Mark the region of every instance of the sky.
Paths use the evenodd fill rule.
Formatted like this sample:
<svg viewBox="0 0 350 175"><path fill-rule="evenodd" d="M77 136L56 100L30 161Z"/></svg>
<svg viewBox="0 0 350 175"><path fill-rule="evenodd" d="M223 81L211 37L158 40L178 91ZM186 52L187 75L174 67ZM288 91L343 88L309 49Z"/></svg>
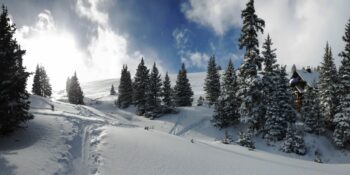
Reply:
<svg viewBox="0 0 350 175"><path fill-rule="evenodd" d="M54 90L64 89L66 79L76 71L80 81L85 82L103 79L118 78L123 64L127 64L133 76L141 57L145 59L147 66L151 67L155 61L161 73L177 73L182 61L186 64L189 72L205 71L208 59L214 54L218 63L224 68L229 59L233 59L236 69L241 63L244 52L238 48L238 40L242 24L241 11L245 6L247 0L0 0L4 4L8 7L10 17L17 27L16 38L26 53L24 57L24 64L29 72L34 72L37 64L44 66L51 80ZM344 47L344 43L341 38L344 34L345 25L350 18L350 0L255 0L256 14L266 22L264 33L259 35L260 47L269 33L276 49L278 63L291 67L294 63L299 68L306 66L317 66L321 62L326 42L332 47L336 63L339 65L340 61L338 54ZM27 84L31 85L32 77Z"/></svg>

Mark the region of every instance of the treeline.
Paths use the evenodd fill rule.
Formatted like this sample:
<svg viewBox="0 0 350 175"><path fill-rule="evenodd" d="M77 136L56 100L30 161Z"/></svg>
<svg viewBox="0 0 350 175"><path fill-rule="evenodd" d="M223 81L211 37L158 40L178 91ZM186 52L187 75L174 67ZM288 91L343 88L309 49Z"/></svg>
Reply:
<svg viewBox="0 0 350 175"><path fill-rule="evenodd" d="M118 89L118 98L115 103L120 108L126 108L131 105L135 105L138 115L143 115L148 118L154 119L159 117L163 114L172 113L176 112L175 107L178 106L192 106L193 97L193 92L187 76L187 71L183 63L177 77L176 85L172 88L168 73L166 73L163 81L162 79L155 62L151 70L147 68L142 57L140 64L139 64L134 77L134 81L131 80L131 76L126 65L123 66L121 73L120 83ZM111 95L115 94L113 85L111 88Z"/></svg>
<svg viewBox="0 0 350 175"><path fill-rule="evenodd" d="M226 128L241 123L245 123L248 129L240 134L239 143L244 146L255 148L251 136L256 135L261 135L269 143L279 141L283 141L282 150L286 152L294 152L298 154L305 154L306 150L303 138L305 132L328 136L330 132L330 138L338 148L345 148L350 141L350 23L350 19L346 26L344 38L345 48L339 55L343 59L338 70L335 66L331 48L327 42L326 46L323 61L319 67L320 77L315 87L306 87L303 97L300 115L293 109L293 95L286 76L286 67L277 64L277 56L270 36L268 35L263 44L261 55L259 50L258 33L262 33L265 25L264 21L255 14L254 5L254 1L252 0L247 3L246 8L242 11L243 25L239 42L239 47L245 50L244 61L236 72L230 60L223 74L222 80L220 85L220 78L214 56L209 60L207 76L205 83L206 99L209 105L215 104L215 109L212 122L216 126L220 128Z"/></svg>

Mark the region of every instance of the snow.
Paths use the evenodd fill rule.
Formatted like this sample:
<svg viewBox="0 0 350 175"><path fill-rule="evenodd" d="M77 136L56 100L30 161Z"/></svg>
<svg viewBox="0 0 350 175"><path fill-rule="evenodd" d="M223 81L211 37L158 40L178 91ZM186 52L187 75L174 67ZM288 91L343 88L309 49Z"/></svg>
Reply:
<svg viewBox="0 0 350 175"><path fill-rule="evenodd" d="M0 174L10 175L15 174L57 174L105 175L114 174L243 174L279 174L302 175L325 174L348 175L350 171L350 151L337 150L326 137L307 134L304 139L308 149L308 154L304 156L284 153L279 150L281 143L278 142L269 146L259 137L254 138L257 150L251 151L234 143L226 145L219 142L224 136L225 130L220 130L212 126L211 122L213 109L205 106L183 107L179 109L179 113L164 116L156 120L151 120L135 115L135 108L131 107L121 111L113 105L118 96L108 96L112 82L117 88L118 80L104 80L91 83L81 83L86 98L87 106L66 104L64 91L58 92L53 99L31 96L31 111L35 116L34 120L29 121L26 128L20 129L10 136L0 137ZM188 75L196 98L204 94L203 87L205 73L196 73ZM226 129L233 139L237 139L239 131L244 130L243 126ZM315 150L321 151L322 164L313 162ZM170 75L173 84L177 75ZM54 112L51 108L52 104L55 108Z"/></svg>

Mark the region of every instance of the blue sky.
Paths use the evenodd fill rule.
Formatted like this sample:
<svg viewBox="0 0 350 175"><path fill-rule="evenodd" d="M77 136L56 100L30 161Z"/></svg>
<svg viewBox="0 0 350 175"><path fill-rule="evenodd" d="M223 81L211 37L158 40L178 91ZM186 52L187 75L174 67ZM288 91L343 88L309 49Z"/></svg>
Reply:
<svg viewBox="0 0 350 175"><path fill-rule="evenodd" d="M208 60L211 55L215 54L217 61L224 68L228 60L233 58L236 69L241 62L243 51L238 49L238 39L240 34L241 20L240 14L245 5L246 1L238 0L76 0L1 0L8 8L12 19L16 24L18 28L16 37L23 48L27 50L24 63L30 71L34 71L35 65L40 64L46 67L56 90L64 86L65 79L75 71L83 82L99 79L118 78L123 64L128 64L132 74L142 56L150 67L155 60L162 72L176 73L181 62L185 62L190 72L204 71ZM325 44L328 41L336 54L344 47L341 39L345 25L350 16L348 9L350 2L345 0L332 1L320 0L312 0L308 1L300 0L255 0L257 15L266 21L266 26L264 34L259 35L260 44L269 32L276 47L279 63L288 65L295 64L299 67L304 66L316 66L321 61ZM336 63L341 61L336 57Z"/></svg>

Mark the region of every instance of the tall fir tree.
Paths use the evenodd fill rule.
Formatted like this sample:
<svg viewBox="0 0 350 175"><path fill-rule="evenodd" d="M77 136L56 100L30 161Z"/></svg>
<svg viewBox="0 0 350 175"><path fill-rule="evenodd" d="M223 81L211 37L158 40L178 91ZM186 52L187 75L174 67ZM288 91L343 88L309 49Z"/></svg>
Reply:
<svg viewBox="0 0 350 175"><path fill-rule="evenodd" d="M42 65L41 67L41 79L40 77L41 81L42 95L44 97L50 97L52 94L52 86L51 88L50 80L48 76L44 67Z"/></svg>
<svg viewBox="0 0 350 175"><path fill-rule="evenodd" d="M174 88L174 101L177 107L178 106L192 106L193 96L193 92L191 88L191 86L187 77L187 71L183 62L181 68L179 71L177 78L176 84Z"/></svg>
<svg viewBox="0 0 350 175"><path fill-rule="evenodd" d="M249 56L254 56L252 61L258 68L260 71L261 69L261 65L263 60L259 57L259 49L258 32L263 32L265 25L265 24L264 20L258 17L255 12L254 4L254 0L248 0L250 1L246 4L246 8L242 11L241 16L243 19L243 25L241 30L241 34L239 40L240 44L239 45L240 49L246 48L246 53L254 52Z"/></svg>
<svg viewBox="0 0 350 175"><path fill-rule="evenodd" d="M133 87L130 73L128 70L128 69L127 65L123 65L123 67L121 73L120 83L118 87L118 98L116 102L116 105L120 108L126 108L130 106L132 102L133 96L133 91L132 87Z"/></svg>
<svg viewBox="0 0 350 175"><path fill-rule="evenodd" d="M237 92L240 102L239 113L241 117L241 121L248 123L250 129L254 131L259 131L261 128L263 115L262 100L262 83L261 79L257 74L257 69L261 70L261 65L262 59L259 55L259 49L258 32L263 32L265 22L261 19L255 14L254 4L254 0L250 0L246 5L246 8L242 11L241 16L243 19L243 25L241 31L241 35L239 39L239 45L241 49L245 48L246 51L244 57L243 62L239 69L238 80L239 88Z"/></svg>
<svg viewBox="0 0 350 175"><path fill-rule="evenodd" d="M134 89L134 93L133 97L135 106L136 104L137 109L137 113L138 115L142 115L145 113L146 97L147 84L149 80L149 71L145 65L144 63L144 59L142 57L140 64L139 63L134 79L134 83L133 85Z"/></svg>
<svg viewBox="0 0 350 175"><path fill-rule="evenodd" d="M339 54L343 59L340 66L338 75L339 79L338 91L340 98L339 108L338 113L334 116L333 123L335 127L333 134L333 141L335 145L341 148L346 146L346 144L350 142L350 19L347 25L346 24L345 34L343 37L345 44L345 49Z"/></svg>
<svg viewBox="0 0 350 175"><path fill-rule="evenodd" d="M68 101L73 104L84 104L84 100L83 102L84 97L82 89L81 89L79 81L76 73L74 73L74 74L71 78L71 80L69 88L68 97Z"/></svg>
<svg viewBox="0 0 350 175"><path fill-rule="evenodd" d="M67 77L66 84L66 92L68 96L68 94L70 85L71 79L70 77Z"/></svg>
<svg viewBox="0 0 350 175"><path fill-rule="evenodd" d="M207 73L204 86L204 89L206 93L206 98L209 104L210 105L211 105L215 104L217 100L220 95L220 77L215 60L215 56L212 56L209 60L207 69Z"/></svg>
<svg viewBox="0 0 350 175"><path fill-rule="evenodd" d="M112 96L116 95L116 93L113 83L111 86L110 93L110 95L114 95Z"/></svg>
<svg viewBox="0 0 350 175"><path fill-rule="evenodd" d="M231 60L229 60L226 71L223 75L223 81L221 94L215 107L215 109L212 121L216 127L223 128L230 126L237 123L239 119L238 109L239 105L238 100L236 96L237 87L236 76L234 68Z"/></svg>
<svg viewBox="0 0 350 175"><path fill-rule="evenodd" d="M41 71L40 73L40 68L38 64L36 67L36 68L33 80L32 91L33 94L36 95L42 96L41 85L40 75Z"/></svg>
<svg viewBox="0 0 350 175"><path fill-rule="evenodd" d="M156 63L154 63L153 67L150 74L148 83L147 87L146 96L146 111L145 116L149 118L158 118L161 113L161 106L162 84L161 77L159 73L157 66L156 68Z"/></svg>
<svg viewBox="0 0 350 175"><path fill-rule="evenodd" d="M168 73L166 73L165 78L163 82L162 91L162 99L163 105L165 109L166 114L167 113L173 110L175 103L174 105L173 96L173 89L171 87L171 83L170 79L168 75Z"/></svg>
<svg viewBox="0 0 350 175"><path fill-rule="evenodd" d="M337 72L333 57L331 48L327 42L325 49L325 53L320 68L320 75L318 83L318 94L320 101L321 112L325 123L328 128L332 128L333 123L332 121L336 112L336 109L338 105L337 88L338 83L338 79Z"/></svg>
<svg viewBox="0 0 350 175"><path fill-rule="evenodd" d="M33 119L33 115L29 113L30 103L28 99L30 94L26 91L26 83L30 73L26 72L25 68L22 63L23 63L23 55L25 54L25 50L22 50L14 37L16 30L15 24L11 23L9 18L7 9L3 4L2 9L0 17L0 81L1 79L0 88L0 134L4 134L9 133L19 127L28 120Z"/></svg>
<svg viewBox="0 0 350 175"><path fill-rule="evenodd" d="M312 88L308 86L307 86L303 95L302 103L303 105L301 109L301 114L305 124L305 131L310 133L321 134L323 131L324 124L323 123L324 121L321 112L319 97L318 95L319 93L316 88Z"/></svg>

